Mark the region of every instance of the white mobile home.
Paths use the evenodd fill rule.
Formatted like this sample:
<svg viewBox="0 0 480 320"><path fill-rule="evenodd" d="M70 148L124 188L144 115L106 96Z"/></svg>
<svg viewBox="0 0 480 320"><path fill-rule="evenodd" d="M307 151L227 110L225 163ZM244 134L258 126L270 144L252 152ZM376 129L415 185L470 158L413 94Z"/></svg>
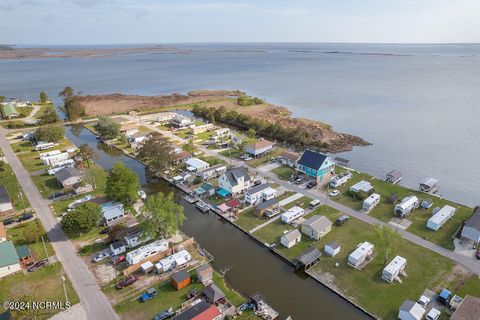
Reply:
<svg viewBox="0 0 480 320"><path fill-rule="evenodd" d="M303 208L296 206L294 206L287 211L281 215L281 220L285 223L290 223L292 222L303 215L305 212Z"/></svg>
<svg viewBox="0 0 480 320"><path fill-rule="evenodd" d="M419 199L415 196L410 196L405 198L401 201L402 202L395 206L394 211L395 214L403 218L404 217L410 213L418 207L420 203Z"/></svg>
<svg viewBox="0 0 480 320"><path fill-rule="evenodd" d="M143 231L139 231L128 235L124 237L125 244L130 248L133 248L140 245L147 241L151 240L151 237L149 236L144 236Z"/></svg>
<svg viewBox="0 0 480 320"><path fill-rule="evenodd" d="M46 150L54 147L56 145L52 142L39 142L35 147L35 151L37 151Z"/></svg>
<svg viewBox="0 0 480 320"><path fill-rule="evenodd" d="M159 273L166 272L172 269L172 268L186 264L192 258L190 254L187 250L182 250L180 251L160 260L159 262L155 264L155 268L158 274Z"/></svg>
<svg viewBox="0 0 480 320"><path fill-rule="evenodd" d="M267 201L274 198L276 194L276 190L266 183L255 186L249 189L245 192L245 202L252 205L255 205L263 201Z"/></svg>
<svg viewBox="0 0 480 320"><path fill-rule="evenodd" d="M191 130L192 134L197 134L202 133L204 132L213 130L214 126L213 124L206 124L198 126L193 125L191 126Z"/></svg>
<svg viewBox="0 0 480 320"><path fill-rule="evenodd" d="M201 170L197 172L197 176L201 177L204 180L208 180L212 178L215 178L226 172L227 168L225 164L219 164L214 166Z"/></svg>
<svg viewBox="0 0 480 320"><path fill-rule="evenodd" d="M340 186L347 182L347 181L351 179L352 175L353 174L349 171L345 171L345 172L333 177L330 182L330 187L331 187L335 188Z"/></svg>
<svg viewBox="0 0 480 320"><path fill-rule="evenodd" d="M296 244L301 241L301 233L296 229L293 230L288 232L282 235L280 240L281 244L287 248L291 248L292 247Z"/></svg>
<svg viewBox="0 0 480 320"><path fill-rule="evenodd" d="M141 261L150 257L158 253L168 250L168 241L161 239L163 240L158 240L127 253L126 258L127 262L131 265L141 262Z"/></svg>
<svg viewBox="0 0 480 320"><path fill-rule="evenodd" d="M62 161L66 160L69 158L69 154L65 152L63 153L61 153L48 156L46 156L41 160L47 165L54 165L59 162Z"/></svg>
<svg viewBox="0 0 480 320"><path fill-rule="evenodd" d="M357 246L356 250L351 253L348 258L348 265L353 266L351 267L357 268L369 257L373 255L374 245L368 242L363 242L365 243L361 243Z"/></svg>
<svg viewBox="0 0 480 320"><path fill-rule="evenodd" d="M193 172L197 172L203 170L204 170L210 167L209 163L197 158L190 158L185 162L187 166L187 170Z"/></svg>
<svg viewBox="0 0 480 320"><path fill-rule="evenodd" d="M430 229L435 231L437 230L451 218L453 217L457 209L453 207L448 205L446 205L436 213L430 218L428 219L426 227Z"/></svg>
<svg viewBox="0 0 480 320"><path fill-rule="evenodd" d="M388 282L393 282L397 277L398 279L399 275L403 273L407 263L406 259L400 256L396 256L383 270L382 275L382 279Z"/></svg>
<svg viewBox="0 0 480 320"><path fill-rule="evenodd" d="M369 212L380 202L380 198L381 198L379 194L373 193L375 194L372 194L364 200L362 207L362 210L368 213Z"/></svg>
<svg viewBox="0 0 480 320"><path fill-rule="evenodd" d="M39 154L40 159L43 161L45 158L56 155L61 153L61 151L59 150L55 150L51 151L42 153Z"/></svg>

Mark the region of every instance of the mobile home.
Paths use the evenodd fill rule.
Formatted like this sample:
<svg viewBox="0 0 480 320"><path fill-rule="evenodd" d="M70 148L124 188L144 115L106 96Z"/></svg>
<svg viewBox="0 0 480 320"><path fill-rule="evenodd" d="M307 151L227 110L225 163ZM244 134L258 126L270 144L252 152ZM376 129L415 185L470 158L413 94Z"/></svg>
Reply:
<svg viewBox="0 0 480 320"><path fill-rule="evenodd" d="M65 152L63 153L61 153L43 157L42 161L47 165L54 165L59 162L62 161L66 160L69 158L69 154Z"/></svg>
<svg viewBox="0 0 480 320"><path fill-rule="evenodd" d="M160 260L159 262L155 264L155 268L157 273L167 272L175 267L184 265L185 264L192 259L190 253L186 250L182 250L180 251Z"/></svg>
<svg viewBox="0 0 480 320"><path fill-rule="evenodd" d="M400 256L396 256L383 270L382 275L382 279L388 282L392 282L399 277L400 274L404 274L404 270L406 266L407 262L408 261L404 258Z"/></svg>
<svg viewBox="0 0 480 320"><path fill-rule="evenodd" d="M359 182L350 187L349 191L355 193L362 191L368 194L369 193L373 191L374 189L370 182L363 180Z"/></svg>
<svg viewBox="0 0 480 320"><path fill-rule="evenodd" d="M368 242L363 242L365 243L360 243L354 251L349 255L347 264L355 268L358 268L365 260L373 255L374 245Z"/></svg>
<svg viewBox="0 0 480 320"><path fill-rule="evenodd" d="M395 206L394 211L395 214L403 218L404 217L410 213L418 207L420 203L419 199L415 196L411 196L404 198L400 203Z"/></svg>
<svg viewBox="0 0 480 320"><path fill-rule="evenodd" d="M448 205L446 205L436 213L430 218L428 220L426 226L430 229L435 231L439 229L441 227L451 218L452 218L456 211L456 208L453 207Z"/></svg>
<svg viewBox="0 0 480 320"><path fill-rule="evenodd" d="M168 241L161 239L163 240L158 240L127 253L126 258L127 262L131 265L136 264L158 253L168 250Z"/></svg>
<svg viewBox="0 0 480 320"><path fill-rule="evenodd" d="M349 171L345 171L338 175L333 177L330 182L330 187L331 187L335 188L340 186L347 182L347 181L351 179L352 175L353 174Z"/></svg>
<svg viewBox="0 0 480 320"><path fill-rule="evenodd" d="M285 223L290 223L292 222L303 215L305 212L303 208L296 206L294 206L287 211L281 215L281 220Z"/></svg>
<svg viewBox="0 0 480 320"><path fill-rule="evenodd" d="M49 149L54 147L56 145L52 142L39 142L35 147L35 151L40 151Z"/></svg>
<svg viewBox="0 0 480 320"><path fill-rule="evenodd" d="M365 199L362 206L362 210L368 213L369 212L380 202L380 198L381 198L379 194L374 193Z"/></svg>

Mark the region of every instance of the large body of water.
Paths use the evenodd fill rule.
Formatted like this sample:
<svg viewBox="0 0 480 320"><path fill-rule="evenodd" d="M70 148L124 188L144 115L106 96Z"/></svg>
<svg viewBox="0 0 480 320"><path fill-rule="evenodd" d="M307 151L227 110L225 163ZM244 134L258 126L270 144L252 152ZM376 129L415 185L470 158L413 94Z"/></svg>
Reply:
<svg viewBox="0 0 480 320"><path fill-rule="evenodd" d="M480 153L478 138L480 134L480 45L407 45L301 44L206 44L202 45L181 45L182 48L193 48L189 54L146 54L96 58L35 59L0 61L0 95L33 99L41 89L53 97L67 84L86 94L109 93L115 92L152 95L212 88L239 89L289 108L296 116L326 121L337 130L359 135L374 145L357 149L342 156L352 159L352 166L380 177L392 169L399 169L404 175L404 184L414 188L423 177L434 177L440 180L440 193L444 196L473 206L480 202L480 171L477 166Z"/></svg>

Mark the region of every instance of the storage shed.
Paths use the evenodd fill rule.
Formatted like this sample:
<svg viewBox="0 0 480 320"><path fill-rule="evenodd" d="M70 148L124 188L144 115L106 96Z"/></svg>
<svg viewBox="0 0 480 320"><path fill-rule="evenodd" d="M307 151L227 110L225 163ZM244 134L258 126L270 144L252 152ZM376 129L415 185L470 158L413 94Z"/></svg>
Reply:
<svg viewBox="0 0 480 320"><path fill-rule="evenodd" d="M339 253L341 249L341 247L339 243L337 241L333 240L325 245L324 248L325 253L330 256L333 257Z"/></svg>
<svg viewBox="0 0 480 320"><path fill-rule="evenodd" d="M453 207L448 205L446 205L442 208L430 218L428 220L426 226L430 229L435 231L437 230L445 224L449 219L453 217L457 209Z"/></svg>
<svg viewBox="0 0 480 320"><path fill-rule="evenodd" d="M213 268L209 265L211 264L205 264L197 268L197 277L198 281L202 283L203 285L207 285L212 282L213 276Z"/></svg>
<svg viewBox="0 0 480 320"><path fill-rule="evenodd" d="M141 268L144 273L147 273L153 270L154 266L152 262L150 261L146 261L145 263L141 264Z"/></svg>
<svg viewBox="0 0 480 320"><path fill-rule="evenodd" d="M293 230L288 232L282 235L280 240L281 244L287 248L291 248L292 247L296 244L301 241L301 233L296 229Z"/></svg>
<svg viewBox="0 0 480 320"><path fill-rule="evenodd" d="M399 310L398 317L399 320L420 320L424 317L423 316L426 311L419 303L409 300L405 300L407 301L404 301Z"/></svg>
<svg viewBox="0 0 480 320"><path fill-rule="evenodd" d="M309 269L312 266L319 261L322 254L321 253L316 247L310 247L299 255L298 257L294 259L295 267L296 270L304 269L305 270Z"/></svg>
<svg viewBox="0 0 480 320"><path fill-rule="evenodd" d="M182 270L175 273L171 276L171 284L178 290L179 290L189 285L191 281L190 275L186 270Z"/></svg>
<svg viewBox="0 0 480 320"><path fill-rule="evenodd" d="M407 262L408 261L404 258L400 256L396 256L383 270L382 275L382 279L383 279L388 282L392 282L399 277L400 274L404 274L404 270L406 266Z"/></svg>

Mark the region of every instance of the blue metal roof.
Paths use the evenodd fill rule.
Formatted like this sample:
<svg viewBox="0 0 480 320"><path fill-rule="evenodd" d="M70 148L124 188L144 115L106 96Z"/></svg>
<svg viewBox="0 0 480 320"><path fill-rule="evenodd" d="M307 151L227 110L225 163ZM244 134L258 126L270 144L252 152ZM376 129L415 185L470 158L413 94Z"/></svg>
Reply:
<svg viewBox="0 0 480 320"><path fill-rule="evenodd" d="M300 159L299 159L297 163L306 167L316 170L320 169L322 165L325 161L327 158L327 156L310 150L305 150Z"/></svg>

